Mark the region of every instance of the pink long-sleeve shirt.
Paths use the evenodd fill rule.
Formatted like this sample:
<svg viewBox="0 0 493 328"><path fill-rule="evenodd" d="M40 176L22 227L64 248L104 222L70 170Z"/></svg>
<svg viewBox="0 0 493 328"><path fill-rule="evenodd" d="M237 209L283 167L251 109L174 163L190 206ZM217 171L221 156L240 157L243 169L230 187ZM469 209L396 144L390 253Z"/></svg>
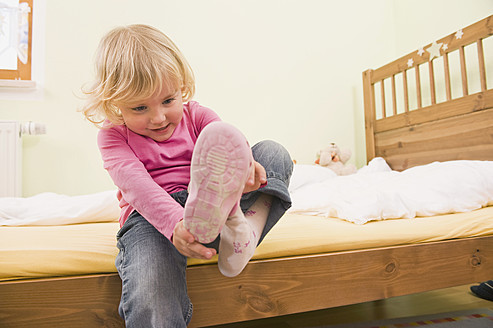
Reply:
<svg viewBox="0 0 493 328"><path fill-rule="evenodd" d="M121 206L120 225L122 226L130 214L136 210L167 238L171 239L174 227L182 219L184 210L169 194L182 190L187 189L190 178L190 164L195 143L199 134L206 125L214 121L220 120L216 113L196 102L191 101L184 105L182 119L169 139L162 142L158 142L150 138L132 132L124 125L110 125L100 130L98 134L98 143L105 167L119 191L117 195Z"/></svg>

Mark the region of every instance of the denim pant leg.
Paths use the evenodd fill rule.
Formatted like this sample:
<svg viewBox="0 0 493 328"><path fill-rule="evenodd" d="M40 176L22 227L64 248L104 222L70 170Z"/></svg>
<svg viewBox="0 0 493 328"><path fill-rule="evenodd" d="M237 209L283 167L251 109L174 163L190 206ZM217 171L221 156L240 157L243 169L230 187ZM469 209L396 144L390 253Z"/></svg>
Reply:
<svg viewBox="0 0 493 328"><path fill-rule="evenodd" d="M272 195L273 199L267 221L259 240L259 245L265 236L291 206L291 200L288 188L293 169L293 162L287 150L277 142L266 140L258 143L252 147L252 152L254 159L262 165L266 171L267 179L267 185L262 188L244 195L242 197L240 204L242 211L245 212L251 207L262 193Z"/></svg>
<svg viewBox="0 0 493 328"><path fill-rule="evenodd" d="M186 327L192 316L192 305L187 294L186 277L186 257L180 254L169 240L156 230L151 224L135 211L130 216L117 234L118 241L117 245L120 251L116 259L116 266L122 281L122 294L119 309L119 313L125 321L127 328L138 327Z"/></svg>

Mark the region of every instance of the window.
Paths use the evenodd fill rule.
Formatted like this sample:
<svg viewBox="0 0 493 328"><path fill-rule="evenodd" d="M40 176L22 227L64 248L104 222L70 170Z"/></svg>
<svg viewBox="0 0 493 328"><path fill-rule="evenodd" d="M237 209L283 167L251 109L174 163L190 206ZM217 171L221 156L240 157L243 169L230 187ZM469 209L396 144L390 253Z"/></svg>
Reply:
<svg viewBox="0 0 493 328"><path fill-rule="evenodd" d="M32 25L33 9L33 0L0 0L0 80L31 80Z"/></svg>

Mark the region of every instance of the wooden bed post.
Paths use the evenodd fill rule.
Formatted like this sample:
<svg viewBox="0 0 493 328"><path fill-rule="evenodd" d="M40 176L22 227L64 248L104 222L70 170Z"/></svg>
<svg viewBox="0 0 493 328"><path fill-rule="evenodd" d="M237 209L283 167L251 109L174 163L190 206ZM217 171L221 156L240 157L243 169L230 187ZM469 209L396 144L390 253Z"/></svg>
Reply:
<svg viewBox="0 0 493 328"><path fill-rule="evenodd" d="M372 82L372 78L373 70L370 69L363 72L363 84L364 100L365 122L366 151L366 157L368 162L376 156L375 147L374 133L375 111L374 88Z"/></svg>

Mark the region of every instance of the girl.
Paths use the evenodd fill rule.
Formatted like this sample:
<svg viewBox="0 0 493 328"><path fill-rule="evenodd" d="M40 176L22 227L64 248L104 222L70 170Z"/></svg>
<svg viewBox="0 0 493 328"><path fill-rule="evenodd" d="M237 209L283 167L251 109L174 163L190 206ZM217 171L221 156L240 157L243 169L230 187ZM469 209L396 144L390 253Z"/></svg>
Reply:
<svg viewBox="0 0 493 328"><path fill-rule="evenodd" d="M122 281L122 293L119 312L128 327L186 327L191 318L192 306L187 294L186 279L187 257L210 259L217 253L219 270L226 276L234 276L240 273L253 255L256 247L292 203L287 188L292 171L292 162L286 150L274 141L264 141L250 148L244 136L234 127L221 121L213 111L191 100L195 89L193 73L188 63L173 42L159 30L145 25L133 25L114 29L101 39L96 58L96 79L91 88L85 91L88 99L83 111L87 118L101 128L98 134L98 143L105 167L118 188L121 211L121 228L117 235L119 252L115 264Z"/></svg>

